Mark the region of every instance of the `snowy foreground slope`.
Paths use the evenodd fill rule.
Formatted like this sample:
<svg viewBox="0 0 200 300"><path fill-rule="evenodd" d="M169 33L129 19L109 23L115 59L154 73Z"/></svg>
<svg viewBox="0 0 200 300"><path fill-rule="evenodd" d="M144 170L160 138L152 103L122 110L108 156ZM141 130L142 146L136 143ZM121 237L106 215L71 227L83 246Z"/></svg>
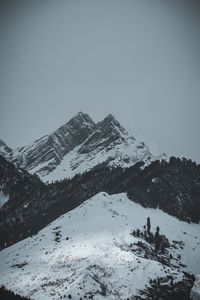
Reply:
<svg viewBox="0 0 200 300"><path fill-rule="evenodd" d="M39 300L60 299L69 295L78 300L85 295L93 295L93 299L125 299L137 294L149 284L149 280L168 275L173 276L175 282L181 280L183 274L181 270L187 270L195 274L200 272L200 239L199 235L200 225L182 222L159 210L146 209L137 204L130 201L125 194L108 195L102 192L85 202L77 208L65 214L49 225L34 236L18 243L0 252L0 283L20 294ZM181 241L181 245L169 250L173 256L182 255L181 263L188 267L179 266L179 272L176 268L164 266L157 261L143 258L130 248L130 244L137 243L139 239L130 234L132 229L142 228L146 221L147 217L151 217L152 231L155 231L156 226L160 226L160 232L168 237L171 244L173 240Z"/></svg>

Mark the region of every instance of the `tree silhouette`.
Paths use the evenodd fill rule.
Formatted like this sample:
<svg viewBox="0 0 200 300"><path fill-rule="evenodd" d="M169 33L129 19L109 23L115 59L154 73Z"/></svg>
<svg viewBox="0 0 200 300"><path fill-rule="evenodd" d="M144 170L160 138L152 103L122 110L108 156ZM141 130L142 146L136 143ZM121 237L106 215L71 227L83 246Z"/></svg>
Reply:
<svg viewBox="0 0 200 300"><path fill-rule="evenodd" d="M150 234L151 225L150 221L150 217L147 217L147 232L149 236Z"/></svg>
<svg viewBox="0 0 200 300"><path fill-rule="evenodd" d="M157 226L155 236L155 251L158 251L160 248L160 236L159 232L160 230L159 226Z"/></svg>

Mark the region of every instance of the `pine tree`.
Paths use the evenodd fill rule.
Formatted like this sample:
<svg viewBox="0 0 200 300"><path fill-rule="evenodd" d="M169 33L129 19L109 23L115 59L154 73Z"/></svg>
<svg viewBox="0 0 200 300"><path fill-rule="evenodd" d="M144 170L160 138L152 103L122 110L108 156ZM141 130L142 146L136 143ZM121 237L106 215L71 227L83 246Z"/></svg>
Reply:
<svg viewBox="0 0 200 300"><path fill-rule="evenodd" d="M150 234L151 225L150 221L150 217L147 217L147 232L149 236Z"/></svg>
<svg viewBox="0 0 200 300"><path fill-rule="evenodd" d="M155 235L155 251L158 251L160 248L160 237L159 230L160 230L158 226L157 227Z"/></svg>
<svg viewBox="0 0 200 300"><path fill-rule="evenodd" d="M165 250L165 245L164 241L162 241L161 246L161 253L164 254Z"/></svg>

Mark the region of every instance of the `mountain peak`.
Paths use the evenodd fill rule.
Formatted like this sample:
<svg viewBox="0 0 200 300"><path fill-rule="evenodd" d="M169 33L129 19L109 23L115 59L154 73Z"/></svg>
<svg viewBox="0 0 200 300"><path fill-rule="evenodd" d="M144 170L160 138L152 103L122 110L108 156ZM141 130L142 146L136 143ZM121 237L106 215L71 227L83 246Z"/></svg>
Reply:
<svg viewBox="0 0 200 300"><path fill-rule="evenodd" d="M81 112L79 112L66 123L69 124L73 124L82 123L86 125L90 125L88 126L93 127L96 125L95 123L89 115L80 111Z"/></svg>
<svg viewBox="0 0 200 300"><path fill-rule="evenodd" d="M44 137L21 149L17 149L13 151L13 155L9 155L11 161L18 164L30 172L39 174L45 180L55 180L73 176L77 174L87 171L103 163L112 167L117 166L129 167L139 161L144 161L146 164L155 159L160 158L160 154L155 155L148 149L148 143L144 143L142 138L136 138L120 124L114 115L109 114L101 121L96 124L87 113L79 111L76 115L50 135Z"/></svg>
<svg viewBox="0 0 200 300"><path fill-rule="evenodd" d="M110 133L114 131L116 135L117 132L119 136L120 133L125 134L127 133L125 129L119 122L112 114L108 114L102 121L97 124L98 129L100 129L104 131L110 132Z"/></svg>
<svg viewBox="0 0 200 300"><path fill-rule="evenodd" d="M102 122L116 123L120 124L119 123L116 119L113 114L108 114L104 119Z"/></svg>
<svg viewBox="0 0 200 300"><path fill-rule="evenodd" d="M87 113L83 113L82 111L79 111L76 116L82 117L89 116Z"/></svg>

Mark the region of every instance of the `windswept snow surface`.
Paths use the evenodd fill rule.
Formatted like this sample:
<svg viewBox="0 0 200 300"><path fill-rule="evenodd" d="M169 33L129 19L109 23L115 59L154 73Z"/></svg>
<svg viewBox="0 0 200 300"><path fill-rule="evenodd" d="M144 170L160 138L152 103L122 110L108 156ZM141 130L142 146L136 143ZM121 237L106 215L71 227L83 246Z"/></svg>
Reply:
<svg viewBox="0 0 200 300"><path fill-rule="evenodd" d="M182 222L157 209L147 209L129 200L125 194L108 195L103 191L85 202L75 209L65 214L50 224L36 235L26 239L0 252L0 283L20 294L31 297L31 299L42 300L58 299L65 296L72 295L72 299L78 300L87 293L88 297L92 292L94 300L106 299L110 300L125 299L138 294L139 290L149 285L149 278L153 279L171 274L178 282L182 277L182 272L168 267L163 268L163 265L159 262L139 257L129 247L130 243L136 243L140 238L133 237L130 233L133 229L142 228L146 221L147 217L151 217L152 232L159 225L160 232L165 234L170 240L183 241L183 249L170 249L174 257L181 253L183 263L187 265L186 269L194 273L200 273L200 252L199 241L200 225Z"/></svg>

